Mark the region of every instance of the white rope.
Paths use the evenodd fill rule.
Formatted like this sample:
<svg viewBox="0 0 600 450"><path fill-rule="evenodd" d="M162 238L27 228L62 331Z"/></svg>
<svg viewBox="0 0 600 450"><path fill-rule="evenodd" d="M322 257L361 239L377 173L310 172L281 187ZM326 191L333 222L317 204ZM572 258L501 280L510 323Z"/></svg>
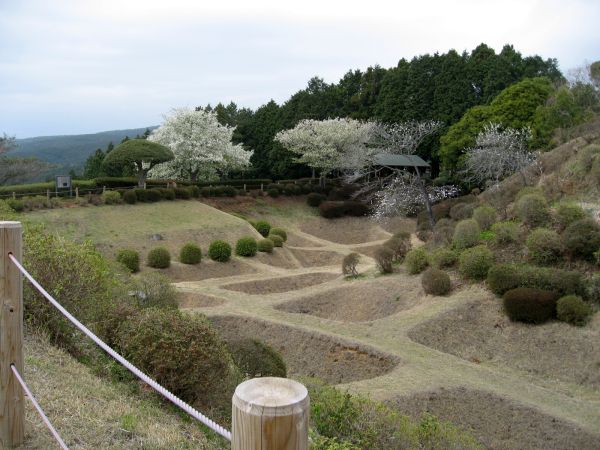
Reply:
<svg viewBox="0 0 600 450"><path fill-rule="evenodd" d="M35 408L41 417L43 421L54 437L60 446L64 450L68 450L68 448L41 408L39 404L27 386L14 364L11 364L11 368L15 376L19 382L21 386L33 404Z"/></svg>
<svg viewBox="0 0 600 450"><path fill-rule="evenodd" d="M202 414L194 408L176 396L144 373L105 343L73 316L40 285L27 271L12 254L9 253L9 258L40 293L68 319L78 328L106 352L129 370L135 375L173 403L208 427L231 442L231 433L227 430Z"/></svg>

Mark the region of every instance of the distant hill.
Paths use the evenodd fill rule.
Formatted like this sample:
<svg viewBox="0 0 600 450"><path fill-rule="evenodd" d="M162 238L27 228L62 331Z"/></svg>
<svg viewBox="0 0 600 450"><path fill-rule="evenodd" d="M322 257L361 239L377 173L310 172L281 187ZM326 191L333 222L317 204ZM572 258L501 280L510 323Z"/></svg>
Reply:
<svg viewBox="0 0 600 450"><path fill-rule="evenodd" d="M131 138L144 133L146 127L142 128L106 131L92 134L49 136L44 136L20 139L16 140L18 147L9 155L23 157L35 157L57 166L42 177L42 179L60 173L66 173L73 168L79 174L88 156L98 148L105 150L111 140L116 146L126 135ZM156 125L146 128L155 129Z"/></svg>

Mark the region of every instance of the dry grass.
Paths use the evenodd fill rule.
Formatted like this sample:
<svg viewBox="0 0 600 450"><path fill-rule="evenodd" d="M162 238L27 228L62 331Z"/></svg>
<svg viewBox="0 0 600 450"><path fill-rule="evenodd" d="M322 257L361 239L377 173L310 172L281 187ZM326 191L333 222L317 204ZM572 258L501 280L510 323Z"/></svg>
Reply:
<svg viewBox="0 0 600 450"><path fill-rule="evenodd" d="M223 285L224 289L246 293L252 295L259 295L279 293L298 290L310 286L323 283L339 277L339 275L330 273L319 272L291 276L266 279L259 279L252 281Z"/></svg>

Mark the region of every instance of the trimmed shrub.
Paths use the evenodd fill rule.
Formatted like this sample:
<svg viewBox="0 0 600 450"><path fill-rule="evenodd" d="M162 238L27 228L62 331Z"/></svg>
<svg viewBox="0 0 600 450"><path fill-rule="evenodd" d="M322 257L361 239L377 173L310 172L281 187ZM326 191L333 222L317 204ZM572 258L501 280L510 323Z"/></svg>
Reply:
<svg viewBox="0 0 600 450"><path fill-rule="evenodd" d="M214 193L214 189L211 187L202 187L200 190L200 195L203 197L211 197L215 195Z"/></svg>
<svg viewBox="0 0 600 450"><path fill-rule="evenodd" d="M466 278L474 280L482 280L486 278L489 270L492 266L494 261L494 254L484 245L480 245L472 248L467 249L460 254L459 259L459 272Z"/></svg>
<svg viewBox="0 0 600 450"><path fill-rule="evenodd" d="M322 217L330 219L335 218L343 217L345 213L344 203L342 202L325 201L320 204L319 208L320 214Z"/></svg>
<svg viewBox="0 0 600 450"><path fill-rule="evenodd" d="M369 209L367 205L357 201L345 201L343 204L344 211L346 215L357 217L365 216L369 213Z"/></svg>
<svg viewBox="0 0 600 450"><path fill-rule="evenodd" d="M145 202L149 202L151 203L160 201L162 198L160 192L156 189L135 189L136 194L138 201Z"/></svg>
<svg viewBox="0 0 600 450"><path fill-rule="evenodd" d="M257 250L260 252L272 253L274 248L274 244L272 240L267 238L262 239L258 240L257 245Z"/></svg>
<svg viewBox="0 0 600 450"><path fill-rule="evenodd" d="M452 241L454 233L456 223L450 219L446 218L443 218L436 222L433 231L433 240L434 244L439 245L449 245Z"/></svg>
<svg viewBox="0 0 600 450"><path fill-rule="evenodd" d="M503 245L512 243L518 241L519 237L519 226L517 223L509 221L505 221L496 223L491 226L491 230L494 235L493 239L493 243L497 245Z"/></svg>
<svg viewBox="0 0 600 450"><path fill-rule="evenodd" d="M220 186L219 191L222 196L229 197L234 197L237 195L237 191L235 187L231 186Z"/></svg>
<svg viewBox="0 0 600 450"><path fill-rule="evenodd" d="M410 240L406 240L398 238L393 237L386 242L382 245L388 248L393 252L393 262L402 262L406 256L407 253L411 250L412 246Z"/></svg>
<svg viewBox="0 0 600 450"><path fill-rule="evenodd" d="M455 229L453 239L453 245L455 249L462 250L477 245L479 242L479 238L481 230L477 222L473 219L465 219L458 222Z"/></svg>
<svg viewBox="0 0 600 450"><path fill-rule="evenodd" d="M422 286L426 294L440 296L448 294L451 290L452 287L450 278L448 274L441 270L433 268L429 268L422 274L421 280Z"/></svg>
<svg viewBox="0 0 600 450"><path fill-rule="evenodd" d="M427 253L423 248L419 247L408 252L405 259L405 263L409 274L418 274L422 272L427 268L429 263Z"/></svg>
<svg viewBox="0 0 600 450"><path fill-rule="evenodd" d="M407 231L399 231L395 233L394 233L392 237L393 238L401 239L402 240L406 240L410 242L411 238L411 233Z"/></svg>
<svg viewBox="0 0 600 450"><path fill-rule="evenodd" d="M488 230L496 221L497 214L495 209L487 205L483 205L474 209L472 217L478 224L481 230Z"/></svg>
<svg viewBox="0 0 600 450"><path fill-rule="evenodd" d="M166 248L162 247L158 247L153 249L148 253L147 260L147 266L154 268L168 268L170 265L170 261L171 257L169 252Z"/></svg>
<svg viewBox="0 0 600 450"><path fill-rule="evenodd" d="M160 189L156 189L160 194L162 199L170 201L175 200L176 196L175 197L175 192L173 189L161 188Z"/></svg>
<svg viewBox="0 0 600 450"><path fill-rule="evenodd" d="M498 295L502 295L509 290L520 287L524 287L548 290L554 292L559 296L581 293L583 289L582 282L582 275L576 271L568 271L559 269L538 267L524 264L500 264L491 267L488 273L487 282L489 288Z"/></svg>
<svg viewBox="0 0 600 450"><path fill-rule="evenodd" d="M527 239L526 244L529 254L530 259L534 262L541 265L550 265L556 263L560 258L564 249L560 237L555 231L544 228L537 228L531 232Z"/></svg>
<svg viewBox="0 0 600 450"><path fill-rule="evenodd" d="M283 245L283 239L281 236L277 235L269 235L267 238L273 242L274 247L282 247Z"/></svg>
<svg viewBox="0 0 600 450"><path fill-rule="evenodd" d="M538 194L526 194L519 199L516 204L516 209L518 216L522 221L523 223L532 228L539 227L549 223L550 217L548 206L544 197Z"/></svg>
<svg viewBox="0 0 600 450"><path fill-rule="evenodd" d="M586 213L579 205L571 203L560 203L556 208L556 219L560 228L563 230L572 223L580 220L586 218Z"/></svg>
<svg viewBox="0 0 600 450"><path fill-rule="evenodd" d="M472 217L473 212L478 205L475 203L457 203L456 205L452 206L449 212L449 216L454 220L458 221L468 219Z"/></svg>
<svg viewBox="0 0 600 450"><path fill-rule="evenodd" d="M307 194L307 204L312 207L318 207L324 200L325 202L325 198L326 197L321 194L314 192Z"/></svg>
<svg viewBox="0 0 600 450"><path fill-rule="evenodd" d="M141 308L178 309L178 304L176 299L177 293L169 278L161 273L157 272L142 273L134 282L134 296Z"/></svg>
<svg viewBox="0 0 600 450"><path fill-rule="evenodd" d="M108 205L113 204L117 204L121 202L121 196L118 192L114 191L107 191L101 195L104 203Z"/></svg>
<svg viewBox="0 0 600 450"><path fill-rule="evenodd" d="M271 224L269 222L262 220L260 220L253 224L253 225L256 230L264 237L267 237L270 233L271 228Z"/></svg>
<svg viewBox="0 0 600 450"><path fill-rule="evenodd" d="M546 290L531 288L525 288L521 287L507 291L504 295L503 300L504 311L511 321L517 321L529 323L543 323L556 317L556 305L558 297L556 293Z"/></svg>
<svg viewBox="0 0 600 450"><path fill-rule="evenodd" d="M279 235L283 240L285 243L287 240L287 235L286 231L282 228L278 227L274 227L269 230L271 231L266 234L267 236L270 234L275 235Z"/></svg>
<svg viewBox="0 0 600 450"><path fill-rule="evenodd" d="M586 281L584 290L585 298L589 301L594 302L600 305L600 275L594 275Z"/></svg>
<svg viewBox="0 0 600 450"><path fill-rule="evenodd" d="M255 238L250 236L246 236L239 239L236 244L236 255L246 257L251 257L256 255L257 249L257 242Z"/></svg>
<svg viewBox="0 0 600 450"><path fill-rule="evenodd" d="M12 209L12 210L16 212L20 212L24 211L25 207L25 206L22 200L9 198L6 202Z"/></svg>
<svg viewBox="0 0 600 450"><path fill-rule="evenodd" d="M215 261L222 262L226 262L230 259L232 250L230 245L226 242L221 240L216 240L211 243L209 247L208 253L210 258Z"/></svg>
<svg viewBox="0 0 600 450"><path fill-rule="evenodd" d="M572 256L592 261L594 260L594 252L600 248L600 227L592 218L587 218L571 223L565 230L563 234L564 242L566 248Z"/></svg>
<svg viewBox="0 0 600 450"><path fill-rule="evenodd" d="M201 249L197 244L193 243L187 243L180 249L180 262L187 264L191 264L191 265L200 263L202 258L202 253Z"/></svg>
<svg viewBox="0 0 600 450"><path fill-rule="evenodd" d="M200 196L200 188L197 186L191 186L188 188L192 198L199 198Z"/></svg>
<svg viewBox="0 0 600 450"><path fill-rule="evenodd" d="M137 251L130 249L122 249L117 253L116 260L127 268L130 272L134 273L139 272L140 268L140 259L139 254Z"/></svg>
<svg viewBox="0 0 600 450"><path fill-rule="evenodd" d="M266 191L269 196L273 198L279 197L280 193L279 189L275 188L270 188Z"/></svg>
<svg viewBox="0 0 600 450"><path fill-rule="evenodd" d="M123 201L128 204L135 204L137 201L137 196L135 190L128 190L124 192L123 197Z"/></svg>
<svg viewBox="0 0 600 450"><path fill-rule="evenodd" d="M429 262L431 266L437 269L445 268L454 266L458 260L458 256L457 252L451 249L445 248L438 248L432 252L429 256Z"/></svg>
<svg viewBox="0 0 600 450"><path fill-rule="evenodd" d="M177 187L179 188L174 188L173 190L177 199L189 199L191 198L191 194L188 188L181 188Z"/></svg>
<svg viewBox="0 0 600 450"><path fill-rule="evenodd" d="M343 258L342 267L342 271L345 276L352 276L356 277L358 275L357 268L360 259L360 255L354 252L347 255Z"/></svg>
<svg viewBox="0 0 600 450"><path fill-rule="evenodd" d="M378 248L375 252L374 257L378 270L383 274L392 273L393 269L392 265L394 257L394 253L391 249L382 246Z"/></svg>
<svg viewBox="0 0 600 450"><path fill-rule="evenodd" d="M272 376L285 378L287 375L287 367L281 355L269 345L256 339L248 338L242 338L226 342L227 346L237 367L241 370L242 374L247 378L264 377Z"/></svg>
<svg viewBox="0 0 600 450"><path fill-rule="evenodd" d="M570 296L565 296L559 299L556 305L557 319L576 326L584 326L592 313L592 309L581 297L574 295L568 295Z"/></svg>

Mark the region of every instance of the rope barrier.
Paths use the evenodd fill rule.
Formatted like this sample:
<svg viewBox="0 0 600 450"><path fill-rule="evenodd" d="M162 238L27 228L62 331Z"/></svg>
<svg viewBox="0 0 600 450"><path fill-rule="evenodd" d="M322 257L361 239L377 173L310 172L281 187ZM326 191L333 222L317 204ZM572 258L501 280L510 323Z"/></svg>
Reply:
<svg viewBox="0 0 600 450"><path fill-rule="evenodd" d="M60 436L47 417L24 381L14 364L11 364L11 368L16 378L37 411L41 417L43 421L54 437L59 445L63 450L68 450L68 448Z"/></svg>
<svg viewBox="0 0 600 450"><path fill-rule="evenodd" d="M38 291L72 323L106 352L124 366L131 372L167 399L182 409L190 415L226 439L231 441L231 432L226 429L202 414L190 405L179 398L148 376L118 353L109 346L86 327L73 316L38 283L27 271L13 255L9 253L9 258Z"/></svg>

